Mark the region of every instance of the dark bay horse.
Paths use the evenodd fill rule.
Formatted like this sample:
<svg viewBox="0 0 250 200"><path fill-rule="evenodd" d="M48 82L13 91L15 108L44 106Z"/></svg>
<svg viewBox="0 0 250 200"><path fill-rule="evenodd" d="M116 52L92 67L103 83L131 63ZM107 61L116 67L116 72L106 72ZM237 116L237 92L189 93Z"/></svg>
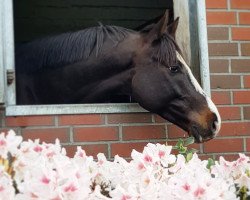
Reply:
<svg viewBox="0 0 250 200"><path fill-rule="evenodd" d="M21 46L16 51L17 93L17 104L21 105L42 104L100 103L109 102L110 98L113 94L122 94L131 95L142 107L151 112L156 113L185 130L191 135L195 137L196 142L203 142L213 138L219 132L221 121L218 111L211 100L204 92L192 74L190 69L187 65L175 40L175 34L178 24L178 18L169 25L167 12L157 23L150 26L147 31L138 32L115 26L104 26L102 25L71 33L67 33L34 41Z"/></svg>

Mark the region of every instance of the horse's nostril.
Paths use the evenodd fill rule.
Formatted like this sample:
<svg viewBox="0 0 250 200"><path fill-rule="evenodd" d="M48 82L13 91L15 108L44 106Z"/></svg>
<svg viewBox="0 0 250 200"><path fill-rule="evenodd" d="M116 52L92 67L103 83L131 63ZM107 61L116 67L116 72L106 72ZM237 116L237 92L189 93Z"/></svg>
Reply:
<svg viewBox="0 0 250 200"><path fill-rule="evenodd" d="M217 119L216 121L213 121L211 125L211 131L214 133L217 131L218 123Z"/></svg>
<svg viewBox="0 0 250 200"><path fill-rule="evenodd" d="M214 134L216 134L218 130L219 126L218 128L219 124L218 119L215 113L213 116L213 117L210 127L211 132Z"/></svg>

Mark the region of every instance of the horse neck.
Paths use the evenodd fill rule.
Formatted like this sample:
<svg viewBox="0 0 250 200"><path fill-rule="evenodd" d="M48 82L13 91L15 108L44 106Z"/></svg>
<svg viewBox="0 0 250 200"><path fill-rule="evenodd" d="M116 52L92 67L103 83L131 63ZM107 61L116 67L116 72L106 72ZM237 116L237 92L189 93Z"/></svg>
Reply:
<svg viewBox="0 0 250 200"><path fill-rule="evenodd" d="M82 61L83 65L87 65L87 67L90 71L91 72L93 70L98 73L98 71L104 71L108 74L113 75L120 73L127 70L131 68L133 68L134 59L134 55L136 54L138 46L140 39L139 34L135 33L130 35L122 41L121 42L117 44L113 41L109 40L104 43L101 50L100 49L97 56L96 51L96 50L93 51L90 57L86 60Z"/></svg>

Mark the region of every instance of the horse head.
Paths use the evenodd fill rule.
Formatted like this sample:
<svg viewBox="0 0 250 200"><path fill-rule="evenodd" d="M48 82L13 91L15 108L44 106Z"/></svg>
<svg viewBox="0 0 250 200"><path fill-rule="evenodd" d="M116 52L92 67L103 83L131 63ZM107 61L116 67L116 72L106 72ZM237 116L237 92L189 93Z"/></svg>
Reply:
<svg viewBox="0 0 250 200"><path fill-rule="evenodd" d="M139 104L146 109L159 115L187 131L189 135L194 137L197 143L203 142L214 138L220 130L221 123L221 119L217 109L213 102L205 93L192 73L184 59L178 46L175 40L175 35L178 24L178 18L168 25L168 17L167 13L146 33L141 33L141 40L140 45L135 54L134 63L135 69L135 73L132 80L132 95Z"/></svg>

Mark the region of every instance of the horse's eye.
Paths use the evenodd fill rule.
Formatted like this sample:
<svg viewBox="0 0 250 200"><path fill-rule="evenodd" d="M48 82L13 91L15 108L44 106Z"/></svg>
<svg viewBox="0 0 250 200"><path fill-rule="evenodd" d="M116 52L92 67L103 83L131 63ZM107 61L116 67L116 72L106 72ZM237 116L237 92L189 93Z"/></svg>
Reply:
<svg viewBox="0 0 250 200"><path fill-rule="evenodd" d="M179 66L177 65L173 65L175 66L170 66L169 69L171 72L175 73L179 71Z"/></svg>

